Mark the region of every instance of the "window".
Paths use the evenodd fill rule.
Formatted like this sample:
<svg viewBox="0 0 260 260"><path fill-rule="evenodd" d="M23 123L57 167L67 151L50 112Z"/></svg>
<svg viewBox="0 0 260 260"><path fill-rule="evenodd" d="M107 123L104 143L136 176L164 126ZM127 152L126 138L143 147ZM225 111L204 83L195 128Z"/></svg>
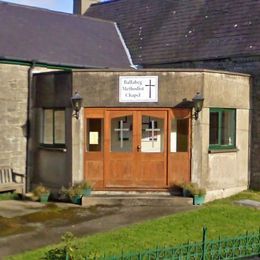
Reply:
<svg viewBox="0 0 260 260"><path fill-rule="evenodd" d="M141 148L141 152L148 153L152 153L163 152L164 150L164 119L149 116L143 115L142 118L142 131Z"/></svg>
<svg viewBox="0 0 260 260"><path fill-rule="evenodd" d="M212 149L224 149L235 148L236 126L236 113L235 109L231 109L213 108L214 109L210 109L210 123L209 144L210 144L209 148Z"/></svg>
<svg viewBox="0 0 260 260"><path fill-rule="evenodd" d="M171 131L170 151L173 152L188 152L188 145L189 123L189 119L173 119L171 122Z"/></svg>
<svg viewBox="0 0 260 260"><path fill-rule="evenodd" d="M131 116L123 116L125 117L112 118L111 121L111 151L114 152L130 152L132 151L133 137L133 117Z"/></svg>
<svg viewBox="0 0 260 260"><path fill-rule="evenodd" d="M42 131L42 142L40 142L44 145L51 146L64 147L65 145L65 110L59 109L45 109L43 110Z"/></svg>
<svg viewBox="0 0 260 260"><path fill-rule="evenodd" d="M92 118L94 119L87 119L87 136L86 141L87 139L87 151L92 152L99 152L103 150L103 119L96 119Z"/></svg>

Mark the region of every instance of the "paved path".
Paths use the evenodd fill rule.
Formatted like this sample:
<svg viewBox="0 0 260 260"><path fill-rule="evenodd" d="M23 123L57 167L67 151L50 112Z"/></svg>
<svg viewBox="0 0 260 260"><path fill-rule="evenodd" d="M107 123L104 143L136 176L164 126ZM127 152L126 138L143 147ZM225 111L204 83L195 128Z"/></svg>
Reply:
<svg viewBox="0 0 260 260"><path fill-rule="evenodd" d="M178 206L174 207L158 206L143 206L123 207L118 205L110 212L106 207L103 212L102 206L99 210L102 214L98 214L93 218L77 224L46 228L44 225L39 226L36 231L0 238L0 259L2 260L4 256L11 255L34 249L51 244L59 242L61 237L65 232L69 231L78 236L89 235L110 230L151 219L176 213L176 212L194 209L194 206ZM1 207L1 200L0 203L0 215L3 213L2 209L5 207ZM29 211L34 209L28 207ZM37 207L36 203L34 207Z"/></svg>

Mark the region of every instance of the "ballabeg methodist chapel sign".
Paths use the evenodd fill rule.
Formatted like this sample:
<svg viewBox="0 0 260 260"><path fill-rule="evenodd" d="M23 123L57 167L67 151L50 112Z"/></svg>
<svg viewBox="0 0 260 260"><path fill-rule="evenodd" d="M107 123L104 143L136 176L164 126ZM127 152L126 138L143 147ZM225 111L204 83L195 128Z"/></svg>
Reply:
<svg viewBox="0 0 260 260"><path fill-rule="evenodd" d="M120 76L119 79L119 102L158 102L158 76Z"/></svg>

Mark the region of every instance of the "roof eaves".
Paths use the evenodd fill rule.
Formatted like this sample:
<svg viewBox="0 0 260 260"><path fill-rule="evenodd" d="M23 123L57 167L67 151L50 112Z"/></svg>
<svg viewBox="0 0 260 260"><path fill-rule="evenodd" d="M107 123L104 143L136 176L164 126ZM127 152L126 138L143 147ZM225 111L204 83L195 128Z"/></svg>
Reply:
<svg viewBox="0 0 260 260"><path fill-rule="evenodd" d="M97 69L106 69L109 67L101 66L82 65L74 64L67 64L57 63L45 61L32 60L28 60L20 58L16 58L3 56L0 56L0 62L3 63L15 64L26 65L24 66L29 65L32 63L36 64L38 66L50 68L54 68L73 69L86 69L90 68Z"/></svg>
<svg viewBox="0 0 260 260"><path fill-rule="evenodd" d="M241 59L249 57L253 58L254 57L260 57L260 52L258 55L258 53L256 54L239 54L227 56L218 56L205 58L201 58L197 59L198 58L190 59L183 59L167 61L161 62L163 61L159 61L155 63L149 62L145 62L139 65L143 66L169 64L187 63L192 62L200 62L216 60L226 60L237 59Z"/></svg>

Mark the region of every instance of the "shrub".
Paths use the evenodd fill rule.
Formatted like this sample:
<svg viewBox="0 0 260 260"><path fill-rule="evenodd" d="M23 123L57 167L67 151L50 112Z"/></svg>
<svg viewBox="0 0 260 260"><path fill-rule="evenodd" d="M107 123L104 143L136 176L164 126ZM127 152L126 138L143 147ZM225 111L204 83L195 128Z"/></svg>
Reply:
<svg viewBox="0 0 260 260"><path fill-rule="evenodd" d="M63 187L62 186L61 193L69 197L70 198L74 197L75 196L81 196L82 194L82 188L81 188L77 185L75 185L67 189Z"/></svg>
<svg viewBox="0 0 260 260"><path fill-rule="evenodd" d="M83 181L75 185L76 186L82 189L92 189L92 185L87 181L83 180Z"/></svg>
<svg viewBox="0 0 260 260"><path fill-rule="evenodd" d="M44 194L46 194L50 193L50 190L43 185L41 184L37 185L33 190L33 192L32 190L34 196L39 197Z"/></svg>
<svg viewBox="0 0 260 260"><path fill-rule="evenodd" d="M75 250L77 249L73 242L75 239L74 235L70 232L66 232L61 238L61 241L64 242L65 245L63 247L59 248L55 248L50 250L46 252L43 258L43 259L48 260L57 260L72 259L76 259L75 256ZM78 259L82 259L79 255L77 258Z"/></svg>

